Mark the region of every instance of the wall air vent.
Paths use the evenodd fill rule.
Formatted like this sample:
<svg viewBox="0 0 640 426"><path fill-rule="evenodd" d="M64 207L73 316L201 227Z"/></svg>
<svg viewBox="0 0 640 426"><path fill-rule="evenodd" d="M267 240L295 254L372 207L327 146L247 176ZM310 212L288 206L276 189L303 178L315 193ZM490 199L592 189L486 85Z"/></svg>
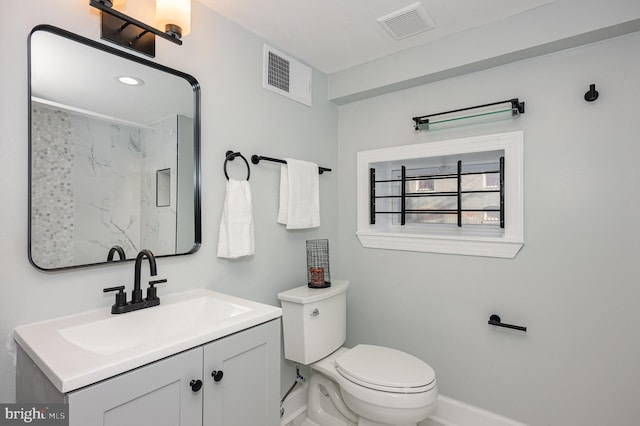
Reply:
<svg viewBox="0 0 640 426"><path fill-rule="evenodd" d="M424 8L420 2L418 2L399 10L379 18L377 20L380 24L394 39L398 40L406 38L431 29L435 27L434 21Z"/></svg>
<svg viewBox="0 0 640 426"><path fill-rule="evenodd" d="M311 68L265 44L264 49L263 76L263 87L277 93L311 107L312 95L312 70Z"/></svg>

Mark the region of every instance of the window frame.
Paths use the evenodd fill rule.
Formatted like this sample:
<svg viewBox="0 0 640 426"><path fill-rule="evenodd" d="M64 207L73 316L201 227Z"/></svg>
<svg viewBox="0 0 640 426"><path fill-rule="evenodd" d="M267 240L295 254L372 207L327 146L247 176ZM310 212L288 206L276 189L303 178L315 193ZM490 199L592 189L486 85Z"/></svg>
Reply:
<svg viewBox="0 0 640 426"><path fill-rule="evenodd" d="M506 258L514 258L524 244L524 131L511 132L478 136L357 152L357 236L364 247L372 248ZM486 234L467 229L454 230L443 227L436 230L432 226L421 229L414 227L385 229L379 226L370 224L369 199L370 194L369 181L369 169L375 163L395 162L444 156L480 153L488 151L503 151L505 160L504 184L505 188L505 226L500 235L493 233Z"/></svg>

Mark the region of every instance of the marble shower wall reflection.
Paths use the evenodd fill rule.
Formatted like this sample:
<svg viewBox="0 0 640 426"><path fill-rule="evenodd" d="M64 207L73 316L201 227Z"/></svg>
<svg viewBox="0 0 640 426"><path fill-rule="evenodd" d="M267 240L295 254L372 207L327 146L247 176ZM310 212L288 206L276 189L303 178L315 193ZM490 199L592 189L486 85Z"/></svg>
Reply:
<svg viewBox="0 0 640 426"><path fill-rule="evenodd" d="M74 256L74 246L66 242L73 240L74 228L74 203L73 178L74 150L71 136L72 132L71 116L64 111L35 106L32 110L32 158L31 236L31 248L33 261L43 268L52 268L58 265L72 265Z"/></svg>
<svg viewBox="0 0 640 426"><path fill-rule="evenodd" d="M40 267L45 269L104 262L110 246L121 245L129 258L134 257L141 248L149 248L157 255L176 253L176 223L177 117L171 117L151 126L146 126L110 121L97 117L33 102L32 114L37 127L32 128L32 259ZM156 170L171 169L170 190L171 205L164 207L156 207Z"/></svg>
<svg viewBox="0 0 640 426"><path fill-rule="evenodd" d="M157 148L150 150L143 150L143 156L142 167L143 173L141 177L142 187L140 193L142 197L141 204L141 248L157 248L153 253L162 254L176 253L176 212L177 162L178 154L177 150L178 132L177 116L164 120L153 125L153 130L143 131L143 146L146 147L152 144ZM157 170L170 169L170 204L165 207L157 207ZM162 147L157 149L158 145Z"/></svg>

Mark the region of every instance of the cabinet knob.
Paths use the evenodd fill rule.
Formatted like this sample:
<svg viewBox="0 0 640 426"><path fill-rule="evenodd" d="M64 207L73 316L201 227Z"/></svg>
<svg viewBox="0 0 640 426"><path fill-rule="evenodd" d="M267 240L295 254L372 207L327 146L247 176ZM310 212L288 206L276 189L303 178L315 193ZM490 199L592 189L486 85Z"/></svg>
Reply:
<svg viewBox="0 0 640 426"><path fill-rule="evenodd" d="M200 380L191 380L190 385L191 388L193 392L197 392L201 389L203 382Z"/></svg>
<svg viewBox="0 0 640 426"><path fill-rule="evenodd" d="M212 371L211 375L216 383L222 380L223 376L223 371L219 370L217 370Z"/></svg>

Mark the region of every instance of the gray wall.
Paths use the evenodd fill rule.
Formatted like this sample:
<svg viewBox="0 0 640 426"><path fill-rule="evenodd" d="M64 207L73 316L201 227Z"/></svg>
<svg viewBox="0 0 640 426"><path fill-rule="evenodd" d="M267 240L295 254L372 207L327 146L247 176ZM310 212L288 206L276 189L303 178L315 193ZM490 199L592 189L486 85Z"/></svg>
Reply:
<svg viewBox="0 0 640 426"><path fill-rule="evenodd" d="M277 305L276 292L305 283L305 239L330 238L334 277L350 279L348 345L364 342L384 344L414 353L435 367L442 394L536 425L634 425L640 413L636 399L640 391L640 346L634 326L640 322L636 273L639 226L635 218L640 202L637 188L640 125L634 111L640 91L640 58L636 54L640 41L637 34L357 102L338 108L327 102L327 76L314 71L314 104L312 110L261 88L262 40L194 2L193 30L181 48L158 40L156 61L193 74L202 84L203 247L196 255L159 260L159 272L170 281L160 289L160 295L196 287L205 287ZM355 236L355 157L357 151L519 129L525 130L525 248L511 260L363 249ZM46 274L33 268L27 261L27 36L33 25L49 23L98 40L100 22L85 0L33 0L0 4L0 49L3 59L0 105L0 193L2 205L0 224L0 401L13 401L14 348L10 331L17 325L112 305L112 295L103 295L101 289L121 282L131 286L133 268L131 264ZM256 226L256 256L233 262L216 258L217 234L224 189L223 156L227 149L279 157L290 156L317 162L336 170L321 177L322 226L319 230L291 232L276 224L278 166L266 163L251 168ZM410 117L515 96L525 99L528 111L521 119L436 132L414 133ZM499 313L505 321L530 327L526 334L491 328L485 323L491 313ZM581 97L593 81L602 94L598 101L589 105ZM287 362L282 387L288 387L293 377ZM231 175L242 176L244 171L238 162L230 167ZM139 0L131 5L152 7L150 0Z"/></svg>
<svg viewBox="0 0 640 426"><path fill-rule="evenodd" d="M363 342L392 346L412 353L427 361L436 370L441 394L535 425L637 425L640 411L636 396L640 394L640 344L636 327L640 324L638 273L640 182L637 106L640 89L640 33L627 36L340 106L339 161L340 192L339 197L340 272L352 282L348 300L348 346ZM356 152L363 150L517 130L525 131L525 246L514 260L368 249L362 248L356 236ZM414 132L411 117L504 99L519 97L526 102L526 112L520 119L432 132ZM491 313L501 314L503 321L528 326L527 334L486 325ZM590 83L596 83L601 97L593 104L582 99Z"/></svg>
<svg viewBox="0 0 640 426"><path fill-rule="evenodd" d="M305 239L328 238L334 243L331 253L337 257L337 173L325 173L321 179L321 229L291 232L276 223L278 200L279 166L270 162L252 167L251 183L254 203L256 255L248 259L235 261L221 260L216 258L217 238L225 185L223 162L226 149L240 151L248 158L253 154L299 158L335 168L337 164L337 107L327 101L327 76L314 71L313 107L309 108L262 88L262 52L263 40L214 13L197 2L193 2L192 32L180 47L162 40L157 40L155 61L189 73L198 79L202 88L202 180L203 246L195 255L158 260L158 272L169 281L159 289L160 296L194 287L205 287L278 306L276 292L306 283ZM27 35L36 24L48 23L93 39L99 40L99 17L85 0L31 0L0 3L0 50L2 57L0 88L0 128L2 132L0 147L0 196L3 206L0 215L0 401L13 401L15 349L10 332L17 325L98 308L106 308L113 303L113 295L101 292L106 287L125 283L130 290L133 279L133 264L83 269L68 272L44 273L32 268L27 259L27 82ZM241 178L247 173L242 162L236 161L228 166L231 177ZM154 1L138 0L126 4L153 13ZM282 375L293 380L289 365ZM131 14L152 23L154 17Z"/></svg>

